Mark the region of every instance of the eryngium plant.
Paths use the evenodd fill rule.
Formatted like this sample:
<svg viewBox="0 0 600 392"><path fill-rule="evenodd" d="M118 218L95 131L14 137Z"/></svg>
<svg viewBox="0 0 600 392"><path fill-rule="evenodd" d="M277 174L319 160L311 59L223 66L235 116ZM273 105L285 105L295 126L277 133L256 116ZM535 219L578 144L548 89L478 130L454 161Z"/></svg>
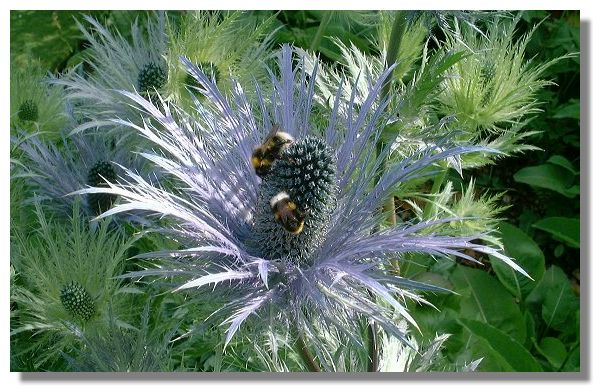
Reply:
<svg viewBox="0 0 600 392"><path fill-rule="evenodd" d="M11 248L11 264L21 280L18 284L11 285L11 302L15 309L11 313L11 341L22 341L28 344L16 344L10 355L32 370L40 370L60 360L60 354L69 352L79 344L77 337L73 332L74 326L80 330L105 333L109 325L108 309L110 303L114 312L112 317L122 325L129 316L130 310L124 308L120 291L123 281L113 278L123 272L124 260L128 249L136 238L127 240L110 228L110 220L101 221L96 230L92 231L81 213L79 203L73 203L69 225L47 219L39 203L36 203L37 229L27 233L17 232Z"/></svg>
<svg viewBox="0 0 600 392"><path fill-rule="evenodd" d="M22 129L31 132L42 132L42 138L58 140L59 132L68 122L68 117L65 113L64 92L62 88L49 85L48 77L38 62L30 61L25 66L15 63L11 63L10 87L10 121L11 133L18 129Z"/></svg>
<svg viewBox="0 0 600 392"><path fill-rule="evenodd" d="M184 56L194 63L223 90L227 91L230 86L227 75L236 75L236 79L243 86L252 86L254 81L264 82L268 80L268 75L260 64L270 55L269 51L275 31L275 16L262 19L252 12L237 11L216 13L209 11L184 12L178 24L169 24L167 30L169 39L167 61L169 74L166 88L167 100L173 100L181 107L194 107L187 87L197 87L198 83L186 70L179 61L179 56Z"/></svg>
<svg viewBox="0 0 600 392"><path fill-rule="evenodd" d="M126 165L131 169L142 170L140 158L130 152L122 140L108 137L104 135L79 133L68 136L69 130L62 130L62 146L52 142L44 142L38 134L30 135L21 132L20 138L12 137L13 148L20 152L21 157L15 170L15 176L23 176L35 194L34 199L44 202L50 209L64 217L70 216L75 198L67 195L86 186L97 186L116 181L122 165ZM83 212L90 217L96 216L109 209L116 200L116 196L104 194L93 194L85 196L81 201Z"/></svg>
<svg viewBox="0 0 600 392"><path fill-rule="evenodd" d="M155 151L143 155L179 181L179 186L168 190L147 182L132 171L127 171L127 185L113 184L81 190L84 194L104 192L121 196L119 204L99 217L135 210L154 217L164 233L179 238L184 249L153 252L141 256L155 259L156 267L130 273L129 277L156 275L186 279L175 290L205 290L211 285L216 299L227 301L217 315L223 316L228 327L224 344L228 344L242 325L255 328L255 337L270 329L291 331L299 337L297 346L310 368L334 369L330 355L319 347L319 331L337 329L349 344L361 345L365 318L379 325L389 334L411 345L395 321L397 315L416 326L403 301L423 301L418 293L424 290L442 290L437 287L400 276L384 267L390 265L389 261L414 252L440 256L458 256L473 260L463 252L468 249L495 256L521 273L527 274L499 250L473 242L484 234L465 237L418 233L454 219L430 221L384 229L381 224L385 217L380 208L396 184L430 173L436 161L480 151L493 152L490 148L450 144L444 139L389 167L384 165L390 146L377 155L376 143L385 124L394 113L387 100L375 104L390 68L370 84L368 94L362 105L342 104L339 90L325 129L314 126L312 117L313 91L317 66L307 78L302 57L294 59L292 49L285 45L278 56L279 71L271 71L272 89L266 95L257 87L258 106L254 108L248 103L245 92L233 81L232 95L226 98L201 70L185 58L181 61L198 83L206 100L196 101L198 121L175 121L168 105L159 109L139 95L125 92L153 121L142 126L121 120L116 121L131 127L156 145ZM261 143L276 123L295 140L261 181L250 162L253 149ZM272 209L274 192L285 192L304 218L305 231L293 234L277 223ZM243 323L254 314L253 323ZM303 340L307 336L311 338L309 345ZM186 117L176 108L179 117Z"/></svg>
<svg viewBox="0 0 600 392"><path fill-rule="evenodd" d="M114 129L114 124L108 120L115 117L131 119L136 114L124 101L122 95L116 92L120 90L137 91L149 99L156 100L158 91L162 90L167 81L168 71L165 59L167 40L164 13L157 13L145 21L145 31L141 29L137 21L131 26L131 42L124 38L120 32L107 28L90 16L84 17L89 26L78 24L83 35L90 44L85 62L93 72L84 74L78 70L72 70L53 82L66 88L67 97L74 105L75 116L82 119L81 124L74 129L74 133L90 128L110 126L109 130Z"/></svg>
<svg viewBox="0 0 600 392"><path fill-rule="evenodd" d="M80 338L83 344L71 355L65 354L70 370L90 372L145 372L174 371L173 362L170 358L171 339L174 331L170 331L163 336L159 336L157 332L149 326L149 303L148 301L141 312L139 328L126 328L113 318L109 318L109 328L105 331L92 331L85 332L75 326L72 327L73 333Z"/></svg>

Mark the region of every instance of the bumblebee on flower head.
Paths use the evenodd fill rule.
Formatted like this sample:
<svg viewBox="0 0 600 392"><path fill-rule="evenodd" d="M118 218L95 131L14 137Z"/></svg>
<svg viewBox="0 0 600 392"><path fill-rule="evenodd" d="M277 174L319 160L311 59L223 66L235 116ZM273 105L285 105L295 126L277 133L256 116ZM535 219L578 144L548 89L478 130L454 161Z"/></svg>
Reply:
<svg viewBox="0 0 600 392"><path fill-rule="evenodd" d="M281 157L281 153L292 143L294 142L294 138L287 133L282 131L279 124L275 124L263 143L254 149L251 160L253 166L258 176L262 178L270 172L273 162Z"/></svg>
<svg viewBox="0 0 600 392"><path fill-rule="evenodd" d="M270 202L271 208L276 221L280 223L284 228L284 229L292 234L297 234L301 233L304 227L304 214L298 210L297 204L293 202L287 192L283 191L273 197Z"/></svg>

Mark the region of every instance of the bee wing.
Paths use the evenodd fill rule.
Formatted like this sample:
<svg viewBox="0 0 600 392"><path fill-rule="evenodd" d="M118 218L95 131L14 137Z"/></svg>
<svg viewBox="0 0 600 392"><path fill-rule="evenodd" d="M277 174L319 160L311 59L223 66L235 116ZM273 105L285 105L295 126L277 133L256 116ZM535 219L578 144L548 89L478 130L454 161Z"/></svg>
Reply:
<svg viewBox="0 0 600 392"><path fill-rule="evenodd" d="M267 139L275 136L277 132L281 131L281 127L279 123L273 125L271 130L267 137Z"/></svg>

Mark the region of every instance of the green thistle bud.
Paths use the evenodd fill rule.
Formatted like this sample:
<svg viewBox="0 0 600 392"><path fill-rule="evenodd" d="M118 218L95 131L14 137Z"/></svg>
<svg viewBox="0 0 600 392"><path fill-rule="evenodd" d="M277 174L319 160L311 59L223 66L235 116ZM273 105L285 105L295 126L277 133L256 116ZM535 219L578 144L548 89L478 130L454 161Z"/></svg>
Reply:
<svg viewBox="0 0 600 392"><path fill-rule="evenodd" d="M255 217L254 230L256 243L267 258L287 258L298 263L304 263L314 251L322 244L330 221L331 214L336 204L335 160L333 151L322 141L314 137L308 137L295 142L282 152L281 158L275 161L270 172L263 180L259 196L257 213ZM275 219L271 200L282 192L286 192L304 220L303 228L298 234L287 230Z"/></svg>
<svg viewBox="0 0 600 392"><path fill-rule="evenodd" d="M23 121L37 121L39 113L38 112L38 106L34 101L30 100L26 100L19 106L18 113L18 118Z"/></svg>
<svg viewBox="0 0 600 392"><path fill-rule="evenodd" d="M167 72L165 68L152 62L150 62L142 68L138 76L138 89L141 95L146 98L156 106L160 108L160 101L158 97L157 91L165 85L167 81Z"/></svg>
<svg viewBox="0 0 600 392"><path fill-rule="evenodd" d="M94 315L95 309L95 305L93 299L86 289L76 282L73 281L63 287L60 293L60 299L65 309L74 317L80 318L85 321L89 320Z"/></svg>
<svg viewBox="0 0 600 392"><path fill-rule="evenodd" d="M108 185L104 179L105 179L111 182L116 182L117 176L112 164L105 161L99 161L91 168L88 174L88 185L96 187ZM116 195L97 193L87 195L89 207L95 215L99 215L111 208L112 204L116 201Z"/></svg>
<svg viewBox="0 0 600 392"><path fill-rule="evenodd" d="M145 65L141 70L138 76L138 89L140 93L153 94L165 84L167 80L166 70L161 66L152 62Z"/></svg>

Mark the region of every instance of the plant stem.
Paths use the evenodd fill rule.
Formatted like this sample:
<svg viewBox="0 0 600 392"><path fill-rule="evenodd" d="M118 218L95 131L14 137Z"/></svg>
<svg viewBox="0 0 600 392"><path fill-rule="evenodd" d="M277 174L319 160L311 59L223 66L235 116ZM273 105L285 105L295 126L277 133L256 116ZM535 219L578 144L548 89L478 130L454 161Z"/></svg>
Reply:
<svg viewBox="0 0 600 392"><path fill-rule="evenodd" d="M326 27L329 23L333 15L333 11L325 11L321 20L321 21L309 48L312 51L316 51L318 48Z"/></svg>
<svg viewBox="0 0 600 392"><path fill-rule="evenodd" d="M369 321L369 328L368 332L369 338L369 372L378 372L378 365L379 341L377 335L377 324L373 321Z"/></svg>
<svg viewBox="0 0 600 392"><path fill-rule="evenodd" d="M320 368L309 351L302 334L298 330L296 342L296 347L301 357L308 368L313 372L321 372Z"/></svg>

